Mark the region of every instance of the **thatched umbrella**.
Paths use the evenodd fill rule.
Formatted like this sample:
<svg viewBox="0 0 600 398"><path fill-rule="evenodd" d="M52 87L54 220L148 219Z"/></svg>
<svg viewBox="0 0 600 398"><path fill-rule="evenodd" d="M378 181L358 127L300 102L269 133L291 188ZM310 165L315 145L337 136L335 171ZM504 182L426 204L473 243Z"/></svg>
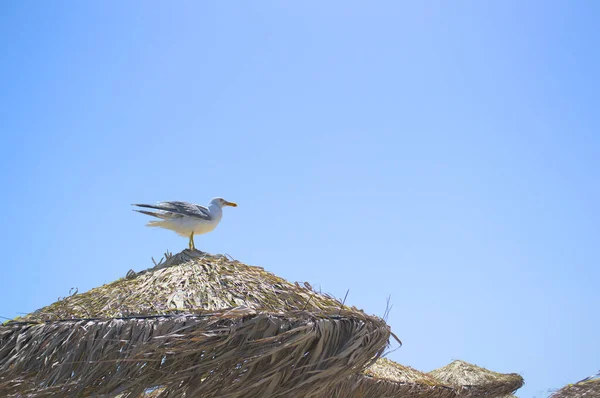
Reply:
<svg viewBox="0 0 600 398"><path fill-rule="evenodd" d="M387 344L391 332L383 320L346 306L330 296L317 293L308 285L292 284L260 268L195 251L186 250L153 268L138 274L131 272L128 277L83 293L73 295L0 327L0 396L108 396L139 397L149 390L158 388L160 397L187 397L316 396L377 359Z"/></svg>
<svg viewBox="0 0 600 398"><path fill-rule="evenodd" d="M385 358L381 358L360 373L350 376L326 393L323 397L376 398L391 398L395 397L412 398L452 398L457 395L454 389L431 376Z"/></svg>
<svg viewBox="0 0 600 398"><path fill-rule="evenodd" d="M524 384L523 378L516 373L506 374L494 372L460 360L457 360L443 367L430 372L429 374L439 380L455 387L460 396L481 397L502 397L512 394Z"/></svg>
<svg viewBox="0 0 600 398"><path fill-rule="evenodd" d="M574 384L570 384L553 393L550 398L585 398L600 397L600 373L596 375L582 380Z"/></svg>

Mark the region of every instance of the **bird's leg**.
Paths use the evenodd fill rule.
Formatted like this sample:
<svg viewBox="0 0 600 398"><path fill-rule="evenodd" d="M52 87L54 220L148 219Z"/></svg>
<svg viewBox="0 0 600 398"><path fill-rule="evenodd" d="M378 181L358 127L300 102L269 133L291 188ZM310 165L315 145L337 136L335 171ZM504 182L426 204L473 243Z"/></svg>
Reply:
<svg viewBox="0 0 600 398"><path fill-rule="evenodd" d="M189 250L192 250L192 245L193 235L193 231L190 235L188 245Z"/></svg>
<svg viewBox="0 0 600 398"><path fill-rule="evenodd" d="M191 250L195 250L194 233L193 231L190 236L189 245L189 249Z"/></svg>

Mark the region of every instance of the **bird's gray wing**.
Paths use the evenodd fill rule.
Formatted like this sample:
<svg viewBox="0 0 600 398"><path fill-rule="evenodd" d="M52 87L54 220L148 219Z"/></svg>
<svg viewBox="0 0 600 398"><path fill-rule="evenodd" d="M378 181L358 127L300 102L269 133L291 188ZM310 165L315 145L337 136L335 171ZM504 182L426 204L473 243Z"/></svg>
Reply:
<svg viewBox="0 0 600 398"><path fill-rule="evenodd" d="M135 206L160 210L167 213L161 213L161 214L170 218L179 218L186 216L201 219L207 221L211 221L212 219L211 215L206 207L186 202L178 201L159 202L155 205L141 204L133 204Z"/></svg>

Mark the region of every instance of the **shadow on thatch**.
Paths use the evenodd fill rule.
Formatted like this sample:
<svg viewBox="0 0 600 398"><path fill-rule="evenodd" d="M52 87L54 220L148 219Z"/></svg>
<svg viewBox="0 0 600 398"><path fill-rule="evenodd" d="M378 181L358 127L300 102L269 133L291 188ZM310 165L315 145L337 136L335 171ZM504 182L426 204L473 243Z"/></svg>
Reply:
<svg viewBox="0 0 600 398"><path fill-rule="evenodd" d="M504 397L513 393L523 386L524 382L522 377L516 373L506 374L494 372L463 361L457 360L441 368L434 370L428 374L444 383L454 386L459 396L472 397Z"/></svg>
<svg viewBox="0 0 600 398"><path fill-rule="evenodd" d="M455 390L429 375L399 364L385 358L380 358L374 363L361 373L350 376L329 391L324 397L373 398L387 397L424 398L451 398L457 395Z"/></svg>
<svg viewBox="0 0 600 398"><path fill-rule="evenodd" d="M585 398L600 397L600 372L599 374L589 377L578 382L574 384L570 384L553 393L549 398Z"/></svg>
<svg viewBox="0 0 600 398"><path fill-rule="evenodd" d="M0 396L78 396L97 395L139 397L149 388L156 388L160 397L186 397L318 396L378 358L387 344L391 332L384 321L312 290L309 285L292 284L258 267L253 267L219 256L185 250L148 270L80 294L73 295L0 327Z"/></svg>

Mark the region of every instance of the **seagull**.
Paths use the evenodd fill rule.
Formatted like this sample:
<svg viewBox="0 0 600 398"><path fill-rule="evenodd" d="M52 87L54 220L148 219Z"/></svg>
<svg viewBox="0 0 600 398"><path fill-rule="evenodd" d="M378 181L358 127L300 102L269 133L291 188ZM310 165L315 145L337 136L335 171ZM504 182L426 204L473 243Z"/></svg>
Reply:
<svg viewBox="0 0 600 398"><path fill-rule="evenodd" d="M157 203L156 205L140 204L133 204L132 206L159 210L156 212L134 209L134 211L161 219L160 220L150 221L146 225L150 227L160 227L174 231L181 236L189 237L189 250L195 250L194 238L194 234L198 235L207 233L215 229L219 223L222 217L222 208L226 206L238 207L236 203L230 202L221 198L213 198L207 207L182 201L170 201Z"/></svg>

